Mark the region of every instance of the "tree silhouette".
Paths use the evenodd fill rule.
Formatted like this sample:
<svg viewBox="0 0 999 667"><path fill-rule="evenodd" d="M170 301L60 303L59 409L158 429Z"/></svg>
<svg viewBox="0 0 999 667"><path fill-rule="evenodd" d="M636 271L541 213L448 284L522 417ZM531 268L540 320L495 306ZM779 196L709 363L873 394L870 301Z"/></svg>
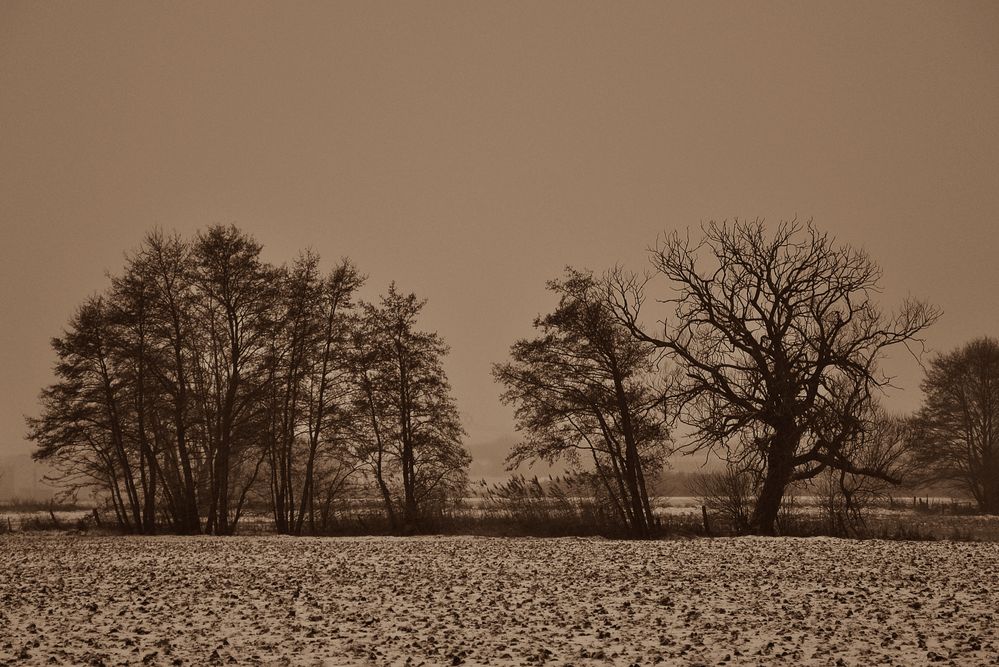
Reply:
<svg viewBox="0 0 999 667"><path fill-rule="evenodd" d="M955 350L931 359L923 381L924 401L914 420L913 446L928 480L954 481L974 496L982 511L999 515L999 342L987 337L974 340Z"/></svg>
<svg viewBox="0 0 999 667"><path fill-rule="evenodd" d="M426 301L398 291L394 282L377 305L365 303L356 336L355 367L359 387L358 414L359 454L375 478L393 528L416 529L424 520L430 507L460 496L467 482L466 470L471 458L463 446L464 431L442 362L449 349L439 334L417 330L417 320Z"/></svg>
<svg viewBox="0 0 999 667"><path fill-rule="evenodd" d="M361 497L368 481L402 517L399 528L417 528L426 514L464 491L469 457L462 444L464 433L443 367L447 347L437 334L418 330L415 324L424 302L391 288L379 305L359 308L353 298L364 279L347 259L323 273L316 253L304 252L289 266L274 266L262 260L260 243L234 226L213 226L189 240L159 232L149 234L105 293L86 300L54 343L56 381L42 391L41 415L28 419L29 437L37 443L35 457L53 462L70 489L91 488L107 499L120 527L127 531L232 534L250 503L269 503L277 531L296 534L330 527L338 494L356 479Z"/></svg>
<svg viewBox="0 0 999 667"><path fill-rule="evenodd" d="M808 223L782 222L769 238L761 221L704 224L700 240L672 233L650 252L654 273L640 278L617 270L608 275L608 292L618 319L635 337L664 351L677 366L677 382L671 394L680 418L694 432L688 450L718 449L759 473L761 482L751 520L754 531L773 534L779 506L789 483L812 478L828 468L894 479L882 466L868 467L849 455L864 428L863 414L876 392L891 382L877 367L885 349L917 341L920 333L937 319L938 311L922 302L907 300L895 315L884 314L874 301L882 271L863 251L840 244ZM661 278L674 292L661 301L668 313L654 331L640 319L651 279Z"/></svg>
<svg viewBox="0 0 999 667"><path fill-rule="evenodd" d="M578 465L581 452L588 455L620 522L635 536L648 536L654 521L647 488L647 476L661 471L667 452L668 438L663 388L656 382L656 346L636 339L614 317L604 295L590 273L567 269L565 279L550 281L547 288L560 296L559 304L553 312L534 321L537 338L520 340L511 347L512 362L494 365L493 376L505 386L503 401L516 406L517 427L526 437L507 458L512 465L539 458L551 462L562 457Z"/></svg>

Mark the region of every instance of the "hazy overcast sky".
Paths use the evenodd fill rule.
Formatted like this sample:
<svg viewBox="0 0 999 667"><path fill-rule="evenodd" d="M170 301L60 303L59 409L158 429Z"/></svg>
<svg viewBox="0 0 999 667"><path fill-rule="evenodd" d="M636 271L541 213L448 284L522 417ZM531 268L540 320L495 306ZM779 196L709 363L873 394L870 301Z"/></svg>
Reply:
<svg viewBox="0 0 999 667"><path fill-rule="evenodd" d="M35 412L37 391L49 380L53 356L48 344L83 298L107 285L106 276L153 225L188 233L214 222L234 222L258 237L272 261L285 261L308 245L330 260L347 254L370 276L369 297L392 281L429 298L424 325L439 330L453 347L448 367L477 461L471 473L494 472L513 438L512 412L499 404L489 365L504 358L513 339L528 334L532 317L553 305L543 286L567 264L603 269L620 261L639 270L658 233L725 217L809 217L844 241L865 247L885 268L885 304L911 294L931 300L946 312L927 342L940 351L982 334L999 335L999 3L525 2L187 3L3 2L0 15L0 453L24 451L22 414ZM918 405L919 367L901 360L894 404L904 409Z"/></svg>

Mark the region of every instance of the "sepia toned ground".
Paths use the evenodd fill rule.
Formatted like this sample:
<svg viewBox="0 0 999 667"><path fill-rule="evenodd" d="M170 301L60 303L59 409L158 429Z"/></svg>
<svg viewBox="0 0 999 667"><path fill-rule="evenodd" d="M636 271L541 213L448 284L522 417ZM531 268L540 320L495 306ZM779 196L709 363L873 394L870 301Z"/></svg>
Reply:
<svg viewBox="0 0 999 667"><path fill-rule="evenodd" d="M195 664L458 665L735 664L838 665L999 664L999 544L746 538L635 542L577 539L454 538L114 537L15 534L0 536L0 664Z"/></svg>

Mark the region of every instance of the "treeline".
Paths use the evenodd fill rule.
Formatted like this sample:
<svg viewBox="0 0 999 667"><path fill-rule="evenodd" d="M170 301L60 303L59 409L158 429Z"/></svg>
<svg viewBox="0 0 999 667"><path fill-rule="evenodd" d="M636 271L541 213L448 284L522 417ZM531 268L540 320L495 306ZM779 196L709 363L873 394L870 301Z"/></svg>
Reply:
<svg viewBox="0 0 999 667"><path fill-rule="evenodd" d="M56 382L43 390L41 416L29 419L29 437L38 444L34 457L54 463L69 489L93 488L108 498L120 526L131 532L233 533L250 503L267 503L280 533L320 532L332 519L333 503L349 489L379 498L393 530L408 531L464 494L470 458L463 445L464 433L442 362L449 349L437 334L420 330L417 322L425 301L391 286L376 304L355 300L364 278L348 259L323 272L318 255L306 251L287 265L275 266L262 260L260 243L233 226L214 226L190 239L156 232L148 235L106 292L85 300L52 346L57 354Z"/></svg>
<svg viewBox="0 0 999 667"><path fill-rule="evenodd" d="M613 524L615 533L645 538L662 532L652 489L675 453L711 455L725 461L725 470L697 482L706 504L729 516L734 532L780 534L789 499L804 489L822 498L837 531L848 535L866 503L898 485L955 484L975 498L984 512L999 513L999 343L986 337L928 361L922 409L911 415L891 414L880 403L892 386L880 363L893 348L920 354L924 333L942 314L933 306L910 298L889 312L877 304L882 270L864 251L842 243L808 223L784 222L769 231L761 220L703 224L699 235L672 233L650 251L651 269L638 275L617 269L600 274L570 268L547 286L558 304L534 321L535 335L513 342L509 359L492 367L522 438L507 458L510 469L536 461L568 464L572 482L555 494L568 501L580 494L591 501L584 514ZM96 487L108 498L125 530L233 533L250 502L268 507L278 532L329 532L339 500L359 497L379 503L390 531L427 530L469 492L462 425L441 363L448 350L440 336L417 328L423 301L392 286L377 304L355 300L363 278L348 260L322 273L317 255L306 253L280 268L261 261L259 244L234 227L213 227L191 239L151 233L105 292L86 301L54 344L57 382L43 391L41 417L28 420L37 458L54 461L70 488ZM492 491L502 506L543 506L548 492L514 480Z"/></svg>

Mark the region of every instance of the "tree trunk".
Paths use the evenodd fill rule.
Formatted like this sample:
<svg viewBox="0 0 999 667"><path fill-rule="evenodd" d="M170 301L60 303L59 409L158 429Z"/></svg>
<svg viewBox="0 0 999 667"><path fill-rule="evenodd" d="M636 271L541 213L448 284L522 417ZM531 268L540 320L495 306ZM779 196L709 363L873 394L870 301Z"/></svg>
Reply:
<svg viewBox="0 0 999 667"><path fill-rule="evenodd" d="M103 357L103 350L100 350L101 356L98 360L104 392L106 416L108 420L111 432L111 439L119 466L120 464L122 479L128 501L127 506L122 498L122 512L126 513L130 511L133 518L128 527L130 531L140 532L142 524L141 508L130 462L125 449L124 437L110 372Z"/></svg>
<svg viewBox="0 0 999 667"><path fill-rule="evenodd" d="M239 352L233 343L231 353L231 372L223 401L220 425L219 444L215 459L215 498L216 518L214 524L214 533L220 535L227 535L231 534L230 519L230 487L229 478L232 459L232 436L234 425L235 401L240 380L239 369Z"/></svg>
<svg viewBox="0 0 999 667"><path fill-rule="evenodd" d="M751 527L754 533L761 535L775 535L777 519L786 488L789 483L793 470L793 456L795 441L788 435L776 434L770 448L765 479L756 502L751 520Z"/></svg>
<svg viewBox="0 0 999 667"><path fill-rule="evenodd" d="M403 354L399 349L400 377L399 375L400 434L402 445L401 460L404 495L404 512L405 528L408 532L414 529L418 521L419 509L417 503L416 492L414 440L410 410L410 391L408 371Z"/></svg>
<svg viewBox="0 0 999 667"><path fill-rule="evenodd" d="M390 492L380 472L376 473L377 483L381 492L385 505L390 527L394 533L398 527L398 522L393 505Z"/></svg>
<svg viewBox="0 0 999 667"><path fill-rule="evenodd" d="M183 498L181 503L183 518L180 532L187 534L200 534L200 519L198 510L193 471L190 454L187 444L186 421L186 410L187 398L182 351L179 342L174 347L174 360L177 374L176 379L177 384L174 411L174 422L177 450L183 476ZM179 335L179 322L175 322L175 335Z"/></svg>
<svg viewBox="0 0 999 667"><path fill-rule="evenodd" d="M155 510L156 488L157 484L155 455L147 434L145 420L145 382L144 363L145 347L142 343L139 353L140 356L137 377L136 414L137 420L137 431L140 453L140 469L142 473L143 505L143 532L147 534L155 534Z"/></svg>
<svg viewBox="0 0 999 667"><path fill-rule="evenodd" d="M621 426L625 442L625 461L626 481L630 498L631 512L633 519L632 531L635 537L644 538L649 537L649 523L647 513L648 503L644 502L642 490L644 486L638 449L631 420L631 415L621 376L615 363L613 370L613 377L616 400L620 418Z"/></svg>
<svg viewBox="0 0 999 667"><path fill-rule="evenodd" d="M615 512L624 525L628 525L628 516L611 484L611 480L606 472L598 457L596 449L591 449L595 469L608 495L609 500L614 508ZM620 484L619 475L614 475L614 476Z"/></svg>
<svg viewBox="0 0 999 667"><path fill-rule="evenodd" d="M294 527L294 534L301 535L307 510L311 514L312 498L314 491L315 462L318 445L318 442L313 441L310 446L305 472L302 492L300 496L300 506L296 523Z"/></svg>

